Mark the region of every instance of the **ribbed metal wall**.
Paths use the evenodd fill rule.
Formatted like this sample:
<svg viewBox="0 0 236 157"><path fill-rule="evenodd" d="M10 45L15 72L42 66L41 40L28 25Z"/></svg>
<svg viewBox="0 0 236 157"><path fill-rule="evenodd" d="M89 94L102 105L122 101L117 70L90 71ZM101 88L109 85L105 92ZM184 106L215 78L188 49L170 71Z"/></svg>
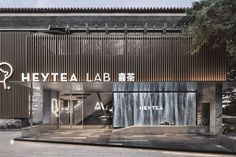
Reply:
<svg viewBox="0 0 236 157"><path fill-rule="evenodd" d="M7 85L11 87L11 89L9 90L4 90L3 85L4 84L0 83L0 118L25 118L29 116L29 89L20 86L12 83L9 83L9 81L19 80L22 71L24 72L26 69L26 56L26 37L28 33L8 32L0 32L0 62L7 62L11 64L13 68L13 73L11 77L7 80Z"/></svg>
<svg viewBox="0 0 236 157"><path fill-rule="evenodd" d="M191 46L191 37L176 34L168 35L164 35L156 33L149 33L145 34L139 33L130 33L126 34L120 33L94 33L88 34L84 33L68 35L62 35L36 34L24 32L0 32L0 62L8 62L14 67L14 72L12 76L8 81L21 81L21 73L33 72L46 73L50 72L67 73L70 75L74 72L78 77L78 81L85 81L86 72L93 75L90 79L97 73L102 73L107 72L111 74L112 81L118 81L118 73L122 72L126 73L130 72L135 73L135 81L221 81L225 81L226 77L225 53L223 53L219 50L213 50L207 45L203 48L202 52L192 55L190 54ZM2 84L0 84L0 118L29 117L29 89L14 84L10 84L11 90L4 90Z"/></svg>
<svg viewBox="0 0 236 157"><path fill-rule="evenodd" d="M89 34L83 33L79 34L67 35L47 35L39 34L29 35L27 39L28 47L27 64L28 72L34 72L45 73L49 72L66 73L70 75L74 72L77 76L79 81L86 81L86 73L90 73L90 79L93 79L97 73L103 74L102 73L107 72L111 74L112 81L118 81L118 73L135 73L135 80L140 82L145 81L226 81L226 67L225 54L218 49L213 50L210 46L205 45L201 52L191 55L191 37L178 34L164 35L157 33L149 33L145 34L141 33L130 33L126 34L122 33L111 33L107 34L103 33L93 33Z"/></svg>

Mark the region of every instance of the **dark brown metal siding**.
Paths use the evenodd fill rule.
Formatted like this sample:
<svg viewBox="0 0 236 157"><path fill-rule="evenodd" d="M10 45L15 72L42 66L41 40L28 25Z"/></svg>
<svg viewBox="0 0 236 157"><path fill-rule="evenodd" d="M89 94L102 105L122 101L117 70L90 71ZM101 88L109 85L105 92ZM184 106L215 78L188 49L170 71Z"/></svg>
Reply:
<svg viewBox="0 0 236 157"><path fill-rule="evenodd" d="M140 82L145 81L226 81L226 70L225 53L220 51L219 49L214 50L208 45L204 46L201 52L191 55L191 37L179 34L165 35L154 33L143 34L139 33L130 33L126 34L120 33L112 33L108 34L102 33L93 33L89 34L83 33L78 34L68 35L46 35L40 34L28 35L27 64L28 72L34 72L45 73L50 72L67 73L70 75L74 72L77 76L79 81L86 81L86 73L92 74L91 79L95 77L96 73L102 73L106 72L110 73L112 77L112 81L118 81L118 73L124 72L125 73L135 73L135 80Z"/></svg>
<svg viewBox="0 0 236 157"><path fill-rule="evenodd" d="M210 46L205 45L201 52L193 55L190 54L191 46L191 37L187 37L179 34L169 35L163 35L156 33L140 34L142 33L130 33L126 34L118 33L112 33L108 34L102 33L85 34L85 33L69 35L54 35L36 34L20 32L0 32L0 62L8 62L14 67L14 72L12 76L8 81L21 81L21 72L36 72L43 73L52 72L67 73L70 75L74 72L78 77L79 81L85 81L86 73L93 74L107 72L111 74L112 81L117 81L118 73L122 72L126 73L131 72L135 73L135 81L226 81L226 70L225 53L218 49L213 51ZM0 118L17 118L29 116L29 89L13 84L7 83L11 86L11 90L4 90L2 84L0 84Z"/></svg>
<svg viewBox="0 0 236 157"><path fill-rule="evenodd" d="M10 81L19 80L22 70L23 72L27 69L25 68L26 64L26 60L25 56L26 52L26 35L29 33L7 32L0 32L0 62L8 62L12 65L14 70L12 75L7 81L7 85L11 87L11 89L9 90L5 90L3 89L3 85L4 84L0 83L0 118L24 118L28 117L29 113L29 102L28 104L29 96L29 91L26 87L22 87L18 85L11 83L8 82Z"/></svg>

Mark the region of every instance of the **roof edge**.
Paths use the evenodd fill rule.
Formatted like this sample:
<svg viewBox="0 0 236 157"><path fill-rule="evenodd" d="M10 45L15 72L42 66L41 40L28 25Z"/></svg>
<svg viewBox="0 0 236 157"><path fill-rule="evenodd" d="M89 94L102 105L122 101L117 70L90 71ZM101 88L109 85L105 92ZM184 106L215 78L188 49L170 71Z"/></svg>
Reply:
<svg viewBox="0 0 236 157"><path fill-rule="evenodd" d="M0 8L0 13L185 13L188 8L180 8L176 7L172 8L152 8L148 7L140 8L131 8L127 7L129 8Z"/></svg>

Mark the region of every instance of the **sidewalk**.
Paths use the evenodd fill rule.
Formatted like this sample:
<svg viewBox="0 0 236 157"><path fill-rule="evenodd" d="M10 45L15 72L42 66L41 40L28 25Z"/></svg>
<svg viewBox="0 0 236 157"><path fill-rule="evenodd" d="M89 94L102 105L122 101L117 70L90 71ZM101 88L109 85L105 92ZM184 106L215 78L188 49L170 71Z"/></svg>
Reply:
<svg viewBox="0 0 236 157"><path fill-rule="evenodd" d="M172 151L162 151L156 150L138 149L120 148L106 147L84 146L79 145L59 144L42 143L36 142L30 142L14 141L11 139L21 136L21 133L18 131L0 131L0 156L3 157L60 157L64 156L75 157L130 157L233 157L234 155L213 154L203 153L180 152Z"/></svg>
<svg viewBox="0 0 236 157"><path fill-rule="evenodd" d="M41 134L41 135L29 138L19 138L16 140L19 140L45 142L61 143L78 144L89 145L110 146L114 147L115 146L121 147L136 148L159 149L164 150L177 150L198 152L231 153L231 151L221 145L217 136L188 134L183 134L175 135L177 134L161 135L133 135L129 136L119 135L112 134L112 129L84 129L70 130L58 129L60 130L49 131L51 132Z"/></svg>

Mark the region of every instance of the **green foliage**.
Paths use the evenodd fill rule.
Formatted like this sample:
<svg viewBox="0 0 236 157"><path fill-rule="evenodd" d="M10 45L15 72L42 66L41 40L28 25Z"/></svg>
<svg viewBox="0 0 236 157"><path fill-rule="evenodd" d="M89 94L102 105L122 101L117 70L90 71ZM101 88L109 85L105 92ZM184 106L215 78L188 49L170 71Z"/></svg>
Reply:
<svg viewBox="0 0 236 157"><path fill-rule="evenodd" d="M195 48L193 52L194 53L198 52L205 43L211 43L213 46L213 48L220 47L225 47L229 55L236 55L236 0L203 0L194 4L192 8L187 11L187 16L184 20L184 24L186 25L186 32L193 34L193 44Z"/></svg>
<svg viewBox="0 0 236 157"><path fill-rule="evenodd" d="M227 81L236 81L236 66L227 66Z"/></svg>
<svg viewBox="0 0 236 157"><path fill-rule="evenodd" d="M236 116L236 89L234 88L230 88L223 91L223 97L227 97L228 101L228 102L224 108L223 109L223 114L225 115L232 116Z"/></svg>

